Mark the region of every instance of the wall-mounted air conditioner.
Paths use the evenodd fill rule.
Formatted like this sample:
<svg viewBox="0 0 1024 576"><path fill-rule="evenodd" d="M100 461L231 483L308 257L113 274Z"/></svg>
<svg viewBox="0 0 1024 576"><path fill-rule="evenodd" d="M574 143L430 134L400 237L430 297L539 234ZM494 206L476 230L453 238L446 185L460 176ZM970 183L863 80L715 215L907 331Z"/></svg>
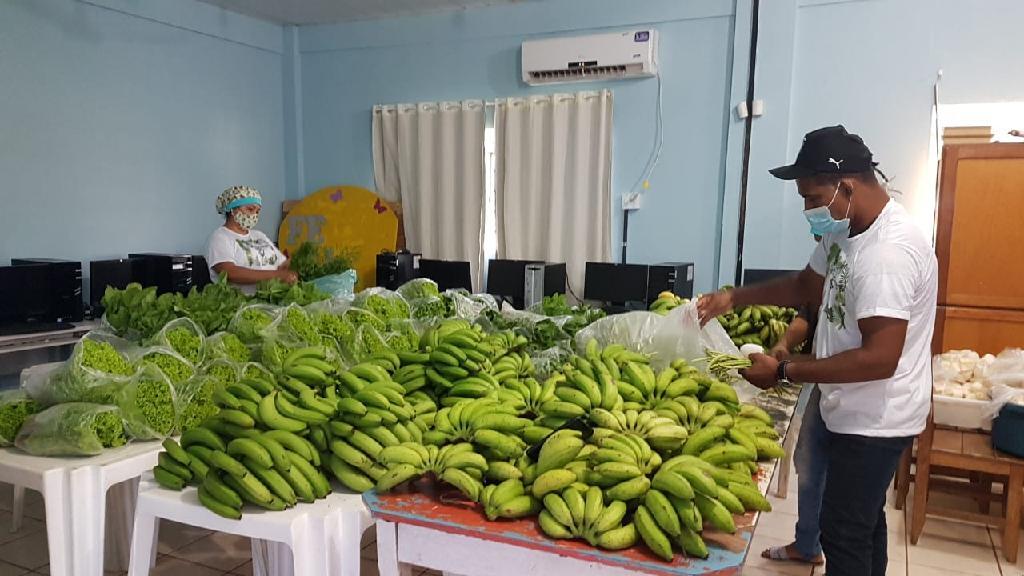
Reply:
<svg viewBox="0 0 1024 576"><path fill-rule="evenodd" d="M522 78L528 85L539 85L557 83L599 81L653 76L657 74L657 30L643 29L624 32L526 41L522 45Z"/></svg>

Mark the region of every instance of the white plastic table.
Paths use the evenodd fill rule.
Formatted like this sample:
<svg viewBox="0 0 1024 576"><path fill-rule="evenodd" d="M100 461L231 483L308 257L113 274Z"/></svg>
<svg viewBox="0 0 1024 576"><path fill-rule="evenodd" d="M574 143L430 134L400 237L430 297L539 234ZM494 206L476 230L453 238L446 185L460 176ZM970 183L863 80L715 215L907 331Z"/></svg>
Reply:
<svg viewBox="0 0 1024 576"><path fill-rule="evenodd" d="M253 542L264 541L292 549L293 553L276 557L277 563L267 568L270 574L293 573L297 576L359 576L360 542L363 532L372 525L372 520L359 494L335 492L313 503L302 503L284 511L267 511L248 506L241 520L232 520L216 515L199 503L196 489L191 487L178 491L163 489L156 484L149 472L140 481L133 536L129 575L147 575L155 561L160 518L171 520L184 524L249 537Z"/></svg>
<svg viewBox="0 0 1024 576"><path fill-rule="evenodd" d="M133 443L124 447L108 450L94 457L58 458L32 456L12 448L0 448L0 480L14 485L18 489L29 488L39 491L44 499L51 574L55 576L102 576L104 568L105 534L107 512L106 505L108 489L119 484L117 501L124 503L112 509L117 512L111 520L114 525L113 533L120 536L107 544L118 557L126 557L134 513L135 484L126 482L137 478L145 471L155 466L161 449L159 440Z"/></svg>

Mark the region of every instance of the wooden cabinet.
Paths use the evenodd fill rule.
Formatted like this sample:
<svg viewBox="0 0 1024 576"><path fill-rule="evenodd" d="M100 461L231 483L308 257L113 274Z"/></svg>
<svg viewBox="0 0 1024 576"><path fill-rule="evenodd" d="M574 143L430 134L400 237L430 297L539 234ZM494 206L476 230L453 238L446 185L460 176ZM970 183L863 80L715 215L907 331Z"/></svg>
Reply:
<svg viewBox="0 0 1024 576"><path fill-rule="evenodd" d="M1024 347L1024 311L943 306L939 306L936 315L936 325L932 348L934 353L965 349L974 350L983 355L987 353L996 354L1009 347Z"/></svg>
<svg viewBox="0 0 1024 576"><path fill-rule="evenodd" d="M936 239L939 270L938 310L934 343L937 350L966 349L996 353L1009 346L1024 347L1024 202L1024 144L947 145L943 151Z"/></svg>

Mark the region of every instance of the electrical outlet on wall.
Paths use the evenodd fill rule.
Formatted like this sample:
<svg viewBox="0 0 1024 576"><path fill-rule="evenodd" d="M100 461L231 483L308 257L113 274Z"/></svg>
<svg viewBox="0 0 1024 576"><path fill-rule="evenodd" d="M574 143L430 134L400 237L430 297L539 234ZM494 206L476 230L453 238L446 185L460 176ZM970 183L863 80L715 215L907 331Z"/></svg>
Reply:
<svg viewBox="0 0 1024 576"><path fill-rule="evenodd" d="M640 192L633 192L635 193L624 194L622 197L622 209L634 211L640 209Z"/></svg>

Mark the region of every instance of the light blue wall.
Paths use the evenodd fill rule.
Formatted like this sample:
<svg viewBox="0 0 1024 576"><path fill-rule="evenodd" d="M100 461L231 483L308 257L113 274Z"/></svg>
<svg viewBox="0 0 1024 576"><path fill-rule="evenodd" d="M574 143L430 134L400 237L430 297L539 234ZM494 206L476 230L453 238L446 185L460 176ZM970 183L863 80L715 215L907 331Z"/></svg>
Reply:
<svg viewBox="0 0 1024 576"><path fill-rule="evenodd" d="M765 267L802 267L812 246L794 186L775 181L764 170L780 160L780 151L787 150L786 158L794 158L804 133L820 126L841 123L854 132L860 133L903 196L903 202L930 233L934 193L934 166L928 163L932 124L932 86L939 68L944 72L939 95L942 103L1024 101L1024 64L1020 58L1022 43L1021 24L1024 20L1024 3L1017 0L863 0L843 1L803 0L798 7L786 7L792 0L766 4L793 15L795 37L786 30L764 36L759 44L758 95L766 100L766 116L755 121L755 133L761 138L751 163L751 197L759 198L748 214L748 232L745 251L749 264ZM790 109L784 127L772 121L783 107ZM786 43L792 43L792 68L786 71ZM776 58L770 69L761 58ZM783 97L790 92L790 103Z"/></svg>
<svg viewBox="0 0 1024 576"><path fill-rule="evenodd" d="M622 2L618 0L550 0L415 17L327 26L302 27L299 31L301 62L302 143L306 194L331 184L350 183L373 188L370 128L373 104L473 98L487 98L595 88L585 84L532 89L521 82L519 47L523 39L549 34L581 34L651 25L659 31L664 105L664 150L641 209L630 221L630 262L694 261L698 290L711 288L716 274L727 147L742 144L738 139L727 139L729 126L740 123L729 112L733 77L734 1L726 0ZM614 238L613 253L618 260L621 222L620 195L636 182L652 148L655 124L657 80L647 79L603 83L614 92L613 177Z"/></svg>
<svg viewBox="0 0 1024 576"><path fill-rule="evenodd" d="M260 189L269 208L261 229L275 232L284 193L282 27L223 11L191 0L91 0L0 0L0 265L12 257L40 256L86 260L124 255L129 251L203 251L206 238L219 221L212 205L216 194L226 186L244 182Z"/></svg>

